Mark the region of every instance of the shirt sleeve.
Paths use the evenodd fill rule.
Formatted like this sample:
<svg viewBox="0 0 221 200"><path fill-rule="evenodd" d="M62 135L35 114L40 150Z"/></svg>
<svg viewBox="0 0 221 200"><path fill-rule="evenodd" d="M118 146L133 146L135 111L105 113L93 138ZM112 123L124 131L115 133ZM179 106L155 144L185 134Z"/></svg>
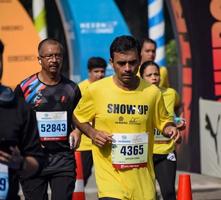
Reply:
<svg viewBox="0 0 221 200"><path fill-rule="evenodd" d="M80 86L76 85L74 93L75 93L75 98L73 99L75 99L73 103L73 108L75 109L78 103L82 96L81 97L81 92L79 87Z"/></svg>
<svg viewBox="0 0 221 200"><path fill-rule="evenodd" d="M165 106L165 104L163 98L162 93L159 91L156 97L155 106L155 112L152 114L154 115L153 118L155 126L158 130L162 131L166 124L170 122L173 122L173 116L170 115Z"/></svg>
<svg viewBox="0 0 221 200"><path fill-rule="evenodd" d="M36 120L34 115L34 111L32 111L30 106L27 104L25 102L22 98L18 99L18 105L19 119L22 123L21 122L20 133L20 137L19 148L23 156L32 156L38 161L40 168L42 168L46 160L45 161L45 156L41 147L40 142L39 135L37 131L37 125Z"/></svg>
<svg viewBox="0 0 221 200"><path fill-rule="evenodd" d="M162 87L168 88L169 86L168 71L166 67L164 66L162 67L160 67L160 76L161 78L159 86Z"/></svg>
<svg viewBox="0 0 221 200"><path fill-rule="evenodd" d="M20 86L21 85L17 85L15 89L14 90L15 96L19 98L23 98L24 100L24 95L22 90Z"/></svg>
<svg viewBox="0 0 221 200"><path fill-rule="evenodd" d="M167 110L172 117L176 116L175 115L175 106L177 99L176 100L177 96L176 98L176 92L175 90L171 88L167 88L166 90L162 92L163 97L165 104Z"/></svg>
<svg viewBox="0 0 221 200"><path fill-rule="evenodd" d="M77 119L82 123L88 122L92 122L95 116L95 112L96 112L95 106L93 98L89 89L87 89L84 93L77 106L74 111L74 114Z"/></svg>

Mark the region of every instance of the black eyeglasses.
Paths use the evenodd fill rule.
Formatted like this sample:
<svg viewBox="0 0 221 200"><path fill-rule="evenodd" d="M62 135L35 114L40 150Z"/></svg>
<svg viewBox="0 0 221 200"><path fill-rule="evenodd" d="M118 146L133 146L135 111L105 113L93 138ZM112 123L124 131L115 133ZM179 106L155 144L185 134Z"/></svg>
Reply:
<svg viewBox="0 0 221 200"><path fill-rule="evenodd" d="M48 60L54 59L52 58L54 57L59 60L63 58L63 54L58 53L56 54L50 54L46 55L42 56L44 55L39 55L39 57L44 58Z"/></svg>

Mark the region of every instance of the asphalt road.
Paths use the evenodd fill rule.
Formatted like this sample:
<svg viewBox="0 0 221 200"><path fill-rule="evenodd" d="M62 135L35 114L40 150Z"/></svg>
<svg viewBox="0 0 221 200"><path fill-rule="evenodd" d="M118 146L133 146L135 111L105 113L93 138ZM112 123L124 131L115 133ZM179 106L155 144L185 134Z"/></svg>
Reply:
<svg viewBox="0 0 221 200"><path fill-rule="evenodd" d="M178 183L179 175L182 174L186 173L190 175L191 181L192 196L193 200L221 200L221 178L212 177L199 174L178 171L177 173L176 188L177 190L178 188ZM94 174L89 178L88 184L85 189L86 200L97 200L97 192ZM159 195L158 200L162 200L161 196L160 195L159 188L157 185L158 196Z"/></svg>
<svg viewBox="0 0 221 200"><path fill-rule="evenodd" d="M177 190L178 188L178 183L179 175L184 173L188 173L189 174L191 178L191 182L192 198L194 200L221 200L221 178L218 178L204 175L178 171L177 173L176 188ZM94 174L91 176L85 189L85 192L86 200L97 200L97 192L95 179ZM159 188L157 185L158 200L162 200L161 196L160 195ZM20 200L24 200L21 190L20 192L22 199ZM49 196L50 199L50 189L48 190Z"/></svg>

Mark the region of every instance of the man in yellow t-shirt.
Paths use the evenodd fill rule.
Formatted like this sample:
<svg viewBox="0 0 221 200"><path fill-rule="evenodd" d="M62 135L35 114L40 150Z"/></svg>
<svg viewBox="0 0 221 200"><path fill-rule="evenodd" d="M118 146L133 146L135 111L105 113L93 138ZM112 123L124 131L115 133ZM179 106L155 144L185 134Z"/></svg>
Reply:
<svg viewBox="0 0 221 200"><path fill-rule="evenodd" d="M107 65L106 61L103 58L99 57L90 57L87 64L88 72L88 79L85 80L79 83L79 87L81 91L82 96L88 87L90 84L103 78L104 78ZM90 177L93 164L92 149L91 151L92 145L92 143L90 138L89 138L84 134L82 134L81 141L79 148L76 150L81 152L81 157L83 169L84 186L86 186L89 177Z"/></svg>
<svg viewBox="0 0 221 200"><path fill-rule="evenodd" d="M141 43L141 64L145 62L146 61L154 61L156 56L156 51L157 45L155 41L147 37L144 37ZM159 86L162 87L166 88L169 87L168 72L167 68L165 66L161 66L160 69L160 81Z"/></svg>
<svg viewBox="0 0 221 200"><path fill-rule="evenodd" d="M147 83L141 79L136 75L140 64L140 49L139 42L131 36L120 36L115 38L110 47L110 62L115 71L115 75L110 77L105 78L90 85L83 95L74 112L73 118L79 129L80 129L92 139L93 143L92 148L95 171L95 176L98 189L98 195L100 200L151 200L155 199L155 181L152 157L154 137L153 128L156 127L164 132L165 136L178 140L180 136L165 107L160 90L155 86ZM93 121L93 127L89 124Z"/></svg>

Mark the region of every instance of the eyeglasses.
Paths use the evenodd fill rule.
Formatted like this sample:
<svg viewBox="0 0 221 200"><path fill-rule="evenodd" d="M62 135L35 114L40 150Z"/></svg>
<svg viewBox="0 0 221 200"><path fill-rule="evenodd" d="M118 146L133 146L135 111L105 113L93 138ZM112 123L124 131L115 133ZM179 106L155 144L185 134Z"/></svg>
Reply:
<svg viewBox="0 0 221 200"><path fill-rule="evenodd" d="M63 58L63 54L58 53L56 54L50 54L43 56L44 55L39 55L39 57L44 58L47 60L50 60L54 58L52 57L54 57L59 60Z"/></svg>

